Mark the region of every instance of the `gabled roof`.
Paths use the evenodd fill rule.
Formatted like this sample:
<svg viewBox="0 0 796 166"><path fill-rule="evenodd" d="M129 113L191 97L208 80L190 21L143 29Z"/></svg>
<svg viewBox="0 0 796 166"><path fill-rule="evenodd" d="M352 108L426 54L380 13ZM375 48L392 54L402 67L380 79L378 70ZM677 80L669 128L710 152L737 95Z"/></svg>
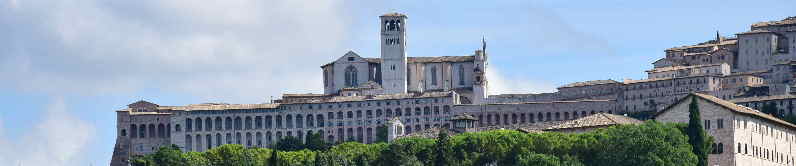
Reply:
<svg viewBox="0 0 796 166"><path fill-rule="evenodd" d="M158 105L147 101L141 100L138 101L127 105L129 109L130 108L152 108L160 106Z"/></svg>
<svg viewBox="0 0 796 166"><path fill-rule="evenodd" d="M579 82L572 83L568 84L558 87L559 88L567 88L583 86L599 85L604 84L618 84L619 82L613 80L607 79L609 80L594 80Z"/></svg>
<svg viewBox="0 0 796 166"><path fill-rule="evenodd" d="M779 21L775 21L761 22L753 24L752 27L759 27L770 26L787 25L796 24L796 16L793 16L789 17Z"/></svg>
<svg viewBox="0 0 796 166"><path fill-rule="evenodd" d="M767 120L776 123L792 128L796 128L796 125L790 123L780 119L772 116L768 114L763 113L757 110L740 105L724 100L718 98L710 95L698 93L690 93L689 95L681 99L657 113L654 117L657 117L663 113L670 110L674 107L679 103L686 102L690 102L690 97L697 97L704 100L712 103L719 106L727 109L735 113L743 114L752 116Z"/></svg>
<svg viewBox="0 0 796 166"><path fill-rule="evenodd" d="M629 124L636 124L643 123L642 121L632 118L624 116L605 113L598 113L584 117L583 117L557 125L550 127L544 130L555 130L566 129L583 128L596 127L616 125Z"/></svg>

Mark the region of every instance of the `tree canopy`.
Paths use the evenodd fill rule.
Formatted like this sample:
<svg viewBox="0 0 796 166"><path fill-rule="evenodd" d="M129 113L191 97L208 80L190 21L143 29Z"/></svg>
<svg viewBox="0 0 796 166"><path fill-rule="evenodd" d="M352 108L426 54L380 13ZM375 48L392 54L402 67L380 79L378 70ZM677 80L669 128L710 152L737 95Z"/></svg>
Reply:
<svg viewBox="0 0 796 166"><path fill-rule="evenodd" d="M691 166L698 165L697 156L693 153L689 139L683 132L685 124L675 124L651 122L638 125L621 125L578 134L567 134L551 132L537 133L525 133L513 130L497 130L481 132L464 133L452 136L441 134L435 139L413 137L398 139L390 143L365 144L354 142L342 143L323 150L314 150L307 148L293 148L297 143L285 143L288 148L275 145L276 149L291 149L286 151L263 148L248 148L235 144L224 145L202 152L181 152L177 146L167 146L150 155L138 156L132 160L134 165L152 166L157 165L253 165L375 165L402 166L427 165L431 166L448 165L570 165L623 166L628 165Z"/></svg>

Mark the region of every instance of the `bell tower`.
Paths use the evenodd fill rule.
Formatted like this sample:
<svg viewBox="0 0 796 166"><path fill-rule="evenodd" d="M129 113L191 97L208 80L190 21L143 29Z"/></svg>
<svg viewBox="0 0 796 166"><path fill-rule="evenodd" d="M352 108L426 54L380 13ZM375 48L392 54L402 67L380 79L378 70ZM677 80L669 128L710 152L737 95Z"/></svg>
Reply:
<svg viewBox="0 0 796 166"><path fill-rule="evenodd" d="M381 58L382 86L387 94L402 93L407 93L407 75L406 36L406 22L407 16L399 13L389 13L384 15L380 16L380 20L381 28L380 32L381 40Z"/></svg>

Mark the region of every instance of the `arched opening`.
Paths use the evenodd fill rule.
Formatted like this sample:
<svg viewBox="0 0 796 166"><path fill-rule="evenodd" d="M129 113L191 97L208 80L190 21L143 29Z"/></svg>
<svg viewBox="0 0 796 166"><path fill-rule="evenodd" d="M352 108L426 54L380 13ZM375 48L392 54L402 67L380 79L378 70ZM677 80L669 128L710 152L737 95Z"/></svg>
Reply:
<svg viewBox="0 0 796 166"><path fill-rule="evenodd" d="M358 85L357 70L356 68L352 66L348 66L345 70L345 76L344 74L345 80L345 86L348 87L354 87Z"/></svg>

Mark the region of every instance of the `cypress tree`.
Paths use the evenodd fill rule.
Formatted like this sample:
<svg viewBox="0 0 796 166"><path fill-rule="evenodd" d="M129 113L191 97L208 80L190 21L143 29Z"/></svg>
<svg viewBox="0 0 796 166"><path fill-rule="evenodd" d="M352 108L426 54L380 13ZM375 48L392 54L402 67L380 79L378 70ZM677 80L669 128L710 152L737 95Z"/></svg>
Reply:
<svg viewBox="0 0 796 166"><path fill-rule="evenodd" d="M268 162L270 166L279 166L278 155L278 150L273 150L271 153L271 157L269 159L270 161Z"/></svg>
<svg viewBox="0 0 796 166"><path fill-rule="evenodd" d="M689 121L688 126L686 130L689 138L689 142L693 147L692 152L697 156L698 162L698 166L707 166L707 162L708 152L710 148L710 144L708 142L708 138L701 123L699 108L697 104L697 96L692 94L692 100L689 106Z"/></svg>

